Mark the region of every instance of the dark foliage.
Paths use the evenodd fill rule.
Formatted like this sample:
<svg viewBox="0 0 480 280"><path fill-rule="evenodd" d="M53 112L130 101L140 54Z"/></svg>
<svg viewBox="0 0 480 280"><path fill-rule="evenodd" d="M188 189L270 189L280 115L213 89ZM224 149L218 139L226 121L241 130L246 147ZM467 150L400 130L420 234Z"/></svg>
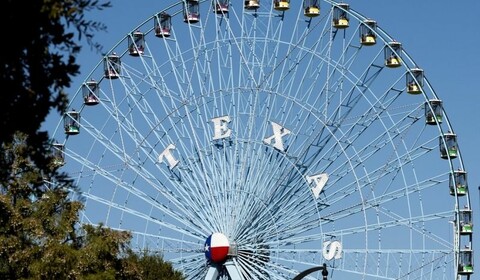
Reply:
<svg viewBox="0 0 480 280"><path fill-rule="evenodd" d="M4 89L0 96L0 279L169 279L173 280L182 279L180 273L173 271L172 266L159 256L144 253L137 255L129 247L131 236L130 232L118 231L104 227L79 224L79 214L83 206L81 201L71 199L77 190L68 174L60 173L53 154L48 133L41 130L41 126L52 109L63 115L68 103L68 97L64 90L71 86L72 78L80 73L76 57L81 48L80 41L85 40L91 48L101 51L101 47L94 42L94 34L105 29L105 25L86 19L86 13L94 9L102 10L111 6L110 2L94 0L41 0L35 1L5 0L0 11L0 19L5 33L3 43L0 47L0 82Z"/></svg>
<svg viewBox="0 0 480 280"><path fill-rule="evenodd" d="M97 22L90 21L85 17L85 13L93 9L103 9L110 6L109 2L101 3L96 0L74 0L70 1L48 0L39 1L7 0L2 2L2 9L0 9L0 22L4 32L4 40L0 47L0 82L4 91L0 95L0 143L12 142L15 131L19 131L28 135L27 142L30 156L35 164L44 169L48 164L49 160L44 156L48 147L48 133L39 129L52 108L63 114L67 105L68 99L64 90L71 85L71 78L79 74L79 66L76 62L75 56L80 50L79 40L83 37L88 41L91 47L100 48L93 40L93 35L95 31L105 30L105 26ZM5 178L11 172L2 168L0 172L0 179ZM5 162L0 162L0 166L5 166Z"/></svg>

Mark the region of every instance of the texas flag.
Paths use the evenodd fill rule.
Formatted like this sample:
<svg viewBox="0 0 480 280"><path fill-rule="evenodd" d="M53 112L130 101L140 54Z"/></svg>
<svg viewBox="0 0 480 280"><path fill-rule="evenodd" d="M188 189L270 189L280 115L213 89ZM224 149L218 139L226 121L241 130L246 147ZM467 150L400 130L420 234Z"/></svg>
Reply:
<svg viewBox="0 0 480 280"><path fill-rule="evenodd" d="M216 232L218 233L214 233L208 237L205 243L205 255L207 259L213 262L223 262L226 258L228 253L229 247L229 242L227 238L224 234Z"/></svg>

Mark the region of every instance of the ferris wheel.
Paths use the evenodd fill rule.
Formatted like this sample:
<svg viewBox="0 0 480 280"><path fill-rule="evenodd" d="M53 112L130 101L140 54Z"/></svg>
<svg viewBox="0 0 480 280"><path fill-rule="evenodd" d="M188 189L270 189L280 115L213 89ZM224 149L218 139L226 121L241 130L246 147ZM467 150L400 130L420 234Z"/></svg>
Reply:
<svg viewBox="0 0 480 280"><path fill-rule="evenodd" d="M132 232L132 247L158 252L189 279L292 279L302 271L325 264L329 279L471 279L473 272L472 219L467 178L454 130L449 121L442 101L426 78L425 72L406 52L403 45L381 29L376 21L357 12L348 4L325 0L260 0L239 1L217 0L183 0L166 6L131 30L103 57L71 99L70 109L58 123L54 136L59 165L73 176L85 202L81 221ZM321 273L304 278L320 279Z"/></svg>

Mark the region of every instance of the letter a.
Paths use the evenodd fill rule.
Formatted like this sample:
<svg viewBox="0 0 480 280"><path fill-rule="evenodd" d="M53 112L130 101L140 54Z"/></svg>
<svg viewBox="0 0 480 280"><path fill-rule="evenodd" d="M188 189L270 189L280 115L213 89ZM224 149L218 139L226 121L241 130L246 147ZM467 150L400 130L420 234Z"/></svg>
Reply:
<svg viewBox="0 0 480 280"><path fill-rule="evenodd" d="M313 182L315 182L315 186L313 188L312 186L312 191L316 199L318 199L319 196L327 182L329 177L328 178L328 174L324 173L316 175L306 177L307 181L309 184Z"/></svg>

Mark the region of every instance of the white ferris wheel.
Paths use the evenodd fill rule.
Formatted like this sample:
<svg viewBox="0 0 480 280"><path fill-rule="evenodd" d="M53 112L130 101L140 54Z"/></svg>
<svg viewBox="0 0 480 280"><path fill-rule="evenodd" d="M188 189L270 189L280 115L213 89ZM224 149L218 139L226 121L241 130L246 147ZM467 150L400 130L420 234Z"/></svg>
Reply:
<svg viewBox="0 0 480 280"><path fill-rule="evenodd" d="M100 61L71 99L70 109L58 123L54 136L59 165L73 176L84 200L83 223L102 224L114 229L132 231L132 247L158 252L188 279L292 279L302 271L325 264L328 269L328 279L470 279L473 273L472 218L466 172L457 143L457 137L449 121L441 99L426 78L425 71L408 55L402 44L381 29L376 21L357 12L349 4L325 0L261 0L239 1L217 0L180 0L163 8L127 33ZM308 275L304 279L320 279L319 273Z"/></svg>

